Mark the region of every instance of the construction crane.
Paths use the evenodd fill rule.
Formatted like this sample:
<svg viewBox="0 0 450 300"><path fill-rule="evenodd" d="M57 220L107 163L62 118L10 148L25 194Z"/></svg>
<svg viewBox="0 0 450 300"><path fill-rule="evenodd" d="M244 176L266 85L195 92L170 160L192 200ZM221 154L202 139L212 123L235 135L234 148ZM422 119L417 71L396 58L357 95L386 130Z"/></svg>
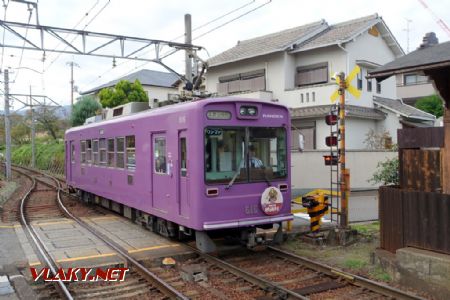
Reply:
<svg viewBox="0 0 450 300"><path fill-rule="evenodd" d="M432 15L436 22L446 34L450 37L450 29L448 25L440 18L434 12L426 3L424 0L418 0L424 8L428 10L431 15Z"/></svg>

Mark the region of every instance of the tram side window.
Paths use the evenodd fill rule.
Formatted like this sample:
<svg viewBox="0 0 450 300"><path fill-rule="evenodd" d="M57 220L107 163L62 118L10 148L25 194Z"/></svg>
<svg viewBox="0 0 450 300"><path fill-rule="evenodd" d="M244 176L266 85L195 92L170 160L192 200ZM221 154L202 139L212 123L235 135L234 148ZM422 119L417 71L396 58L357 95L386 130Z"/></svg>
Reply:
<svg viewBox="0 0 450 300"><path fill-rule="evenodd" d="M87 148L86 152L87 162L90 163L92 162L92 141L90 140L86 140L86 150Z"/></svg>
<svg viewBox="0 0 450 300"><path fill-rule="evenodd" d="M93 140L93 161L95 165L98 165L99 163L99 140Z"/></svg>
<svg viewBox="0 0 450 300"><path fill-rule="evenodd" d="M127 136L126 139L126 153L127 169L130 170L135 170L136 166L135 157L135 136Z"/></svg>
<svg viewBox="0 0 450 300"><path fill-rule="evenodd" d="M99 141L99 151L100 161L100 165L106 165L106 140L105 138L101 138Z"/></svg>
<svg viewBox="0 0 450 300"><path fill-rule="evenodd" d="M120 137L116 138L116 146L117 150L116 155L116 166L117 168L121 168L123 169L125 167L124 162L124 149L125 138L123 137Z"/></svg>
<svg viewBox="0 0 450 300"><path fill-rule="evenodd" d="M114 139L112 138L110 139L108 139L108 145L107 162L109 167L114 167Z"/></svg>
<svg viewBox="0 0 450 300"><path fill-rule="evenodd" d="M166 142L165 138L161 137L157 138L155 138L154 143L154 160L155 172L158 173L166 174L167 170L166 161Z"/></svg>
<svg viewBox="0 0 450 300"><path fill-rule="evenodd" d="M73 141L72 140L70 144L71 146L71 163L75 163L75 145Z"/></svg>
<svg viewBox="0 0 450 300"><path fill-rule="evenodd" d="M84 141L80 141L80 146L81 152L80 150L81 156L81 163L86 163L86 141L82 140Z"/></svg>
<svg viewBox="0 0 450 300"><path fill-rule="evenodd" d="M181 175L182 177L186 177L187 173L187 149L186 138L184 137L183 136L180 140L180 167Z"/></svg>

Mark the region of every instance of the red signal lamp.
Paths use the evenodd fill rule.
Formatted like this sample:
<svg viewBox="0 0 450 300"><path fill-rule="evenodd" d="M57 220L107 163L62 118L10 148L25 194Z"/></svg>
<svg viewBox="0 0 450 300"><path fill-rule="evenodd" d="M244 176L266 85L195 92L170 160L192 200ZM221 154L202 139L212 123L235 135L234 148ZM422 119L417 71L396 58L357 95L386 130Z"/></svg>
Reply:
<svg viewBox="0 0 450 300"><path fill-rule="evenodd" d="M328 147L337 146L338 142L338 140L337 136L327 136L326 139L326 144Z"/></svg>
<svg viewBox="0 0 450 300"><path fill-rule="evenodd" d="M337 115L331 113L331 114L326 115L325 118L326 124L331 126L332 125L336 125L338 120L338 119Z"/></svg>
<svg viewBox="0 0 450 300"><path fill-rule="evenodd" d="M324 161L326 166L337 165L338 165L338 157L335 155L324 155L323 158L324 156Z"/></svg>

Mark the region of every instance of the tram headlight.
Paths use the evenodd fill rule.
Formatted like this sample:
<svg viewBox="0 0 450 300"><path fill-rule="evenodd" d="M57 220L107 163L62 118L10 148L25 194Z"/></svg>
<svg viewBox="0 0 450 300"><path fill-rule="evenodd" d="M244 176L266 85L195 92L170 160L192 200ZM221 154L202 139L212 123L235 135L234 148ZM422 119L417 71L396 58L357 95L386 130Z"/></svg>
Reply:
<svg viewBox="0 0 450 300"><path fill-rule="evenodd" d="M257 108L255 107L248 107L247 110L248 115L253 116L255 116L257 113Z"/></svg>
<svg viewBox="0 0 450 300"><path fill-rule="evenodd" d="M239 110L240 115L243 116L256 116L258 111L256 106L241 106Z"/></svg>

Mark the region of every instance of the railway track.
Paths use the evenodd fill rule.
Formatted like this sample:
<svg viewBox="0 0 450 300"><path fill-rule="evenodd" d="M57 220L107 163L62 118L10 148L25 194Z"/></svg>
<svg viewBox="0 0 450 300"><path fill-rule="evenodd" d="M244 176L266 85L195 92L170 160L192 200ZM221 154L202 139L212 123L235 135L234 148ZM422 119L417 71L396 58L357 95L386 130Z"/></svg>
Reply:
<svg viewBox="0 0 450 300"><path fill-rule="evenodd" d="M126 282L104 282L97 284L93 288L92 284L87 288L85 283L71 283L68 285L61 281L55 281L54 290L46 288L41 290L43 298L51 297L55 295L55 289L63 299L82 299L94 297L122 297L126 298L135 297L153 299L189 299L174 288L151 272L147 268L132 257L122 248L105 236L87 224L69 211L67 207L63 204L61 182L50 175L40 175L36 175L36 171L28 171L35 175L30 175L25 168L14 168L14 170L29 178L31 184L28 191L22 199L20 205L20 220L26 231L30 241L35 247L42 264L50 268L52 274L55 275L59 266L53 259L46 248L45 244L31 224L32 220L43 218L61 217L63 215L76 222L106 244L121 257L131 269L130 275ZM40 176L44 176L48 179L41 179ZM53 180L53 186L48 180ZM44 191L46 194L44 198L42 194ZM47 283L43 287L48 287Z"/></svg>
<svg viewBox="0 0 450 300"><path fill-rule="evenodd" d="M424 299L415 295L360 277L272 247L257 252L245 250L233 253L223 254L219 257L201 253L196 248L190 247L196 255L177 259L177 265L169 269L154 261L149 261L142 264L135 260L111 240L72 214L62 203L61 197L67 197L62 195L61 182L56 179L50 182L51 176L45 175L46 179L40 180L42 175L34 173L40 184L41 190L48 193L48 187L55 187L58 192L56 197L60 210L51 212L56 216L61 215L61 211L68 217L74 220L102 240L121 256L133 268L130 276L126 281L114 286L108 286L108 283L88 286L81 283L74 283L69 286L69 290L76 298L109 297L122 293L131 299L143 290L149 291L148 297L155 299L159 298L202 299L383 299ZM56 293L51 290L45 293Z"/></svg>

